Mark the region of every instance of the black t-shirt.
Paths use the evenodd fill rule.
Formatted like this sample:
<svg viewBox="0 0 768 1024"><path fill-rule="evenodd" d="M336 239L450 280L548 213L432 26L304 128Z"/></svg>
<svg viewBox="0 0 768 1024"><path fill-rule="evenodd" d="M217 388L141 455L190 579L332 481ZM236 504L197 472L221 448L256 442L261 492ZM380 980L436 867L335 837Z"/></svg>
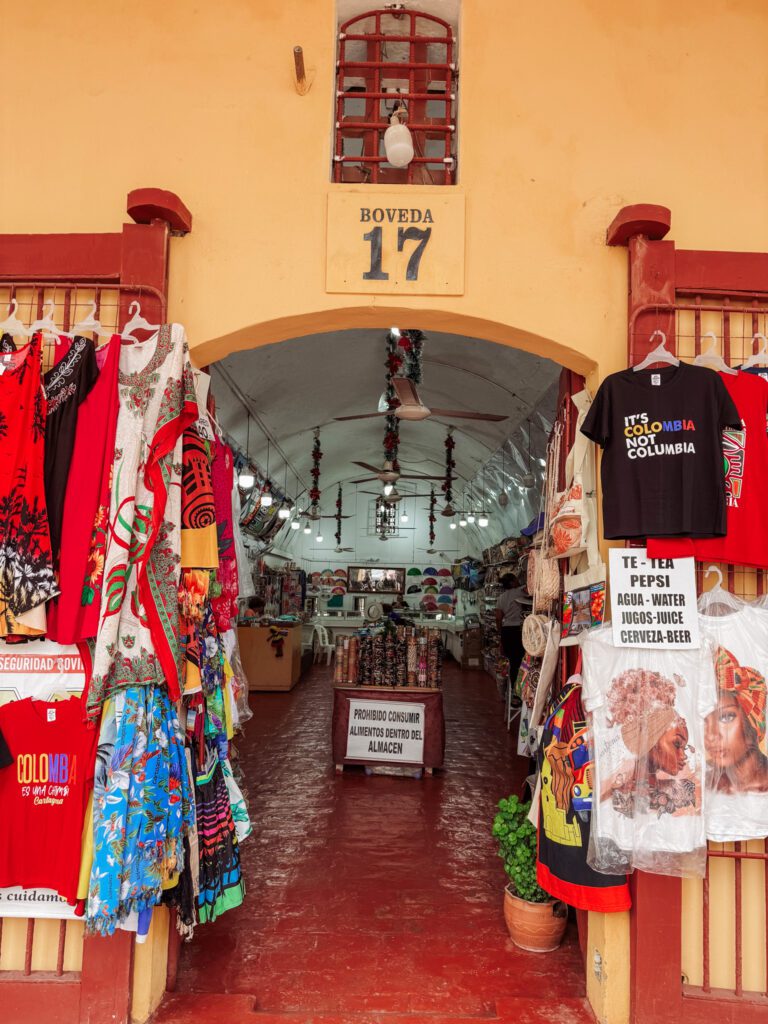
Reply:
<svg viewBox="0 0 768 1024"><path fill-rule="evenodd" d="M681 363L676 366L637 372L631 369L612 374L602 382L581 431L604 449L601 467L604 533L606 539L670 536L703 537L723 536L726 532L725 476L721 433L727 427L741 428L739 414L719 375L708 368Z"/></svg>
<svg viewBox="0 0 768 1024"><path fill-rule="evenodd" d="M45 436L44 482L52 552L54 564L58 565L64 502L76 431L79 407L86 398L98 377L98 368L93 341L79 336L73 340L69 350L58 363L44 374L44 385L47 401Z"/></svg>

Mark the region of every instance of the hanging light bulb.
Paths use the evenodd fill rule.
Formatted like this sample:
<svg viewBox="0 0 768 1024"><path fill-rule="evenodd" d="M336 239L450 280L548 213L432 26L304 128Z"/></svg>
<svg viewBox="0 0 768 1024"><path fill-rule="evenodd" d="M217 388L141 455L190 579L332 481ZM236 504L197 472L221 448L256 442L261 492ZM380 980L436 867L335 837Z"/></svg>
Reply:
<svg viewBox="0 0 768 1024"><path fill-rule="evenodd" d="M473 512L470 512L467 516L467 522L470 524L474 524L476 518Z"/></svg>
<svg viewBox="0 0 768 1024"><path fill-rule="evenodd" d="M241 489L248 490L254 487L255 481L254 475L246 469L238 475L238 484Z"/></svg>
<svg viewBox="0 0 768 1024"><path fill-rule="evenodd" d="M394 489L394 483L386 482L383 488L383 492L384 496L389 497Z"/></svg>
<svg viewBox="0 0 768 1024"><path fill-rule="evenodd" d="M273 496L269 493L265 493L261 496L261 500L260 502L262 507L267 508L271 507L273 503ZM267 483L268 486L268 480Z"/></svg>
<svg viewBox="0 0 768 1024"><path fill-rule="evenodd" d="M464 516L463 513L459 521L459 526L463 528L467 526L467 520Z"/></svg>
<svg viewBox="0 0 768 1024"><path fill-rule="evenodd" d="M398 101L390 117L390 124L384 135L384 144L387 160L393 167L401 169L408 167L414 156L414 148L413 139L410 131L406 125L400 121L400 111L405 116L405 106L402 101Z"/></svg>
<svg viewBox="0 0 768 1024"><path fill-rule="evenodd" d="M318 533L315 538L317 543L322 543L323 541L323 537L318 531Z"/></svg>
<svg viewBox="0 0 768 1024"><path fill-rule="evenodd" d="M300 528L300 522L297 520L293 520L290 525L291 530L298 531Z"/></svg>
<svg viewBox="0 0 768 1024"><path fill-rule="evenodd" d="M290 509L286 504L282 504L277 513L279 519L283 520L287 520L291 514Z"/></svg>
<svg viewBox="0 0 768 1024"><path fill-rule="evenodd" d="M401 523L407 523L409 518L407 512L403 511L401 515L400 514L400 519Z"/></svg>
<svg viewBox="0 0 768 1024"><path fill-rule="evenodd" d="M457 525L455 522L451 522L449 525L449 527L452 531L453 530L457 529Z"/></svg>
<svg viewBox="0 0 768 1024"><path fill-rule="evenodd" d="M311 528L309 524L308 524L304 526L303 532L304 534L309 535L311 532Z"/></svg>
<svg viewBox="0 0 768 1024"><path fill-rule="evenodd" d="M488 526L489 521L487 516L483 512L478 519L478 527L484 528Z"/></svg>

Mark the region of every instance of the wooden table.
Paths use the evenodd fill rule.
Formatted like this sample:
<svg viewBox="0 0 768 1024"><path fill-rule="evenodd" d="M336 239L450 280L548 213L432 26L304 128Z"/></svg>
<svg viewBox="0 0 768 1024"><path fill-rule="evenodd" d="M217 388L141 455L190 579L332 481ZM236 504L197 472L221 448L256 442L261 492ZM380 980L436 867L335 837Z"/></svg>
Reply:
<svg viewBox="0 0 768 1024"><path fill-rule="evenodd" d="M302 630L300 624L291 624L287 623L277 626L288 630L284 641L282 657L277 657L275 649L270 642L270 626L238 626L238 638L241 660L249 685L249 691L290 691L299 680L301 673Z"/></svg>

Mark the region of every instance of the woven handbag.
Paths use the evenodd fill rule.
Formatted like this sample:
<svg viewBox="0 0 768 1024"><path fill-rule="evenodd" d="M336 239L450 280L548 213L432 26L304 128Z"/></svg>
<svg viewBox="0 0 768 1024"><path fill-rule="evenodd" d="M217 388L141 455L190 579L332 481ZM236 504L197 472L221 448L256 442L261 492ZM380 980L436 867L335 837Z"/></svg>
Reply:
<svg viewBox="0 0 768 1024"><path fill-rule="evenodd" d="M524 619L522 627L522 641L525 651L533 657L541 657L545 652L551 624L551 618L547 615L533 613Z"/></svg>

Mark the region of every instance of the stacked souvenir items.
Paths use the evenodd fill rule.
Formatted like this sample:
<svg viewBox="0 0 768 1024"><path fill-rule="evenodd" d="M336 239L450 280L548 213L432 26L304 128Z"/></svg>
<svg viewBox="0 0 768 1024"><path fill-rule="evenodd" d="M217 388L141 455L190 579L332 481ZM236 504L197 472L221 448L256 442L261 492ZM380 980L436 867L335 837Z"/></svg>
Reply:
<svg viewBox="0 0 768 1024"><path fill-rule="evenodd" d="M334 685L341 686L355 685L368 686L440 688L442 681L442 647L439 630L390 624L382 629L363 631L359 636L336 637Z"/></svg>

